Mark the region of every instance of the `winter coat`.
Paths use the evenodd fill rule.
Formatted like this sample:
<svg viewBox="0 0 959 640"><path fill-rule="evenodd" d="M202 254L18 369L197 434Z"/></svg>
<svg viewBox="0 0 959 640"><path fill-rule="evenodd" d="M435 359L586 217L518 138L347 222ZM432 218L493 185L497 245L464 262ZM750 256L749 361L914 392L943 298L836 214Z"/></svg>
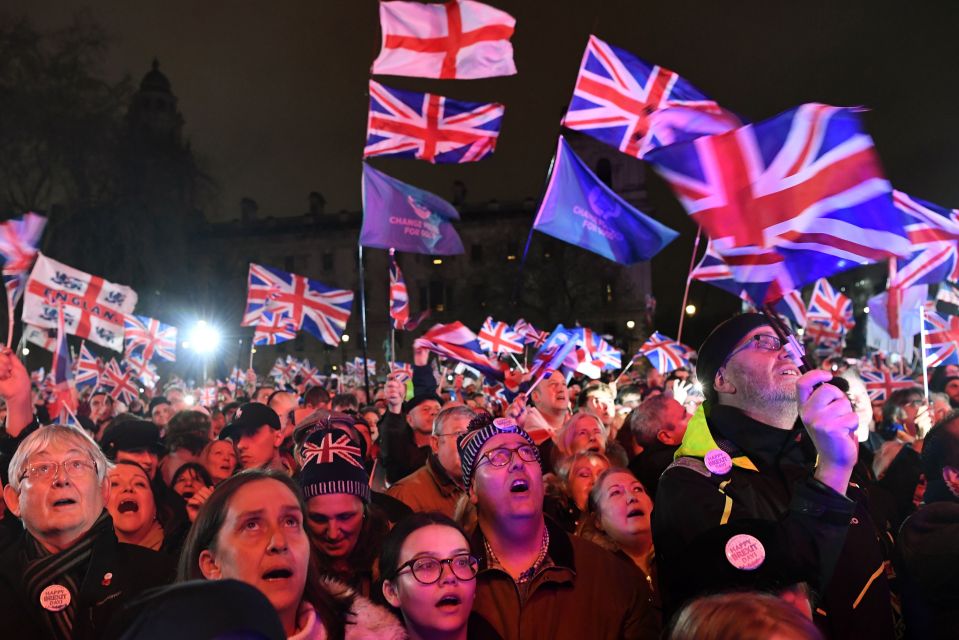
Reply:
<svg viewBox="0 0 959 640"><path fill-rule="evenodd" d="M463 493L463 489L452 480L440 464L436 454L431 454L428 458L426 463L415 472L395 484L387 491L387 495L400 500L408 506L415 512L440 512L452 518L458 500Z"/></svg>
<svg viewBox="0 0 959 640"><path fill-rule="evenodd" d="M547 563L531 579L526 597L522 599L514 579L501 569L489 566L482 532L478 527L471 537L471 551L481 562L469 634L471 639L521 640L601 640L649 638L659 638L660 620L651 606L648 585L642 573L631 563L623 560L589 542L568 534L547 518L550 539L548 557L552 564Z"/></svg>
<svg viewBox="0 0 959 640"><path fill-rule="evenodd" d="M374 604L368 599L358 594L346 585L338 581L328 578L323 580L323 587L332 594L335 599L348 602L350 612L346 620L345 640L405 640L407 636L405 629L398 619L384 607ZM328 636L312 605L305 601L300 606L297 616L297 631L287 640L325 640Z"/></svg>
<svg viewBox="0 0 959 640"><path fill-rule="evenodd" d="M661 476L652 517L653 539L659 562L659 576L665 616L670 616L686 601L704 593L732 589L753 589L777 592L805 582L820 596L813 603L818 623L830 637L892 638L893 620L884 559L880 550L878 534L864 505L827 487L812 476L817 453L801 423L787 431L757 422L733 407L715 406L707 419L701 406L691 420L675 461ZM730 472L719 475L708 470L703 460L706 453L720 448L733 459ZM760 549L758 566L735 555L736 544L745 540L752 549ZM846 494L864 500L864 496L852 486ZM733 537L741 534L749 538L739 538L730 546Z"/></svg>

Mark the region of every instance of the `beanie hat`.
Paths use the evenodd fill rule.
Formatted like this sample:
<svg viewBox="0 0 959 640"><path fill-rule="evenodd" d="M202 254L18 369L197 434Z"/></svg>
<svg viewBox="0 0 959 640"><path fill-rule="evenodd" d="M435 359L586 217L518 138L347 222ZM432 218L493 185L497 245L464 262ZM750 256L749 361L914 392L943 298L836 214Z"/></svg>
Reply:
<svg viewBox="0 0 959 640"><path fill-rule="evenodd" d="M536 449L536 445L528 433L510 418L500 418L492 419L488 413L483 413L471 420L468 431L460 435L457 440L457 446L460 455L464 487L468 490L478 461L480 452L487 441L498 434L518 434ZM540 456L537 448L537 460Z"/></svg>
<svg viewBox="0 0 959 640"><path fill-rule="evenodd" d="M697 368L697 377L702 385L707 405L712 405L719 399L713 388L716 372L722 367L726 359L735 347L745 336L758 327L769 325L768 317L760 313L746 313L734 317L718 325L707 337L698 351Z"/></svg>
<svg viewBox="0 0 959 640"><path fill-rule="evenodd" d="M364 443L353 438L347 430L334 427L315 431L308 436L301 449L302 467L298 479L306 499L321 495L336 494L348 494L357 496L368 504L371 498L370 479L364 465Z"/></svg>

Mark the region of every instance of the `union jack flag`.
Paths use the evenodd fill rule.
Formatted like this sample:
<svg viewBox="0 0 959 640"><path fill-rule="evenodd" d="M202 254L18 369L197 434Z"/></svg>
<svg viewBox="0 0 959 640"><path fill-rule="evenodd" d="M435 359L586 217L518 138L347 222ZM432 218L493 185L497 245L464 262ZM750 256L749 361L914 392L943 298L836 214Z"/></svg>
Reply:
<svg viewBox="0 0 959 640"><path fill-rule="evenodd" d="M946 280L959 281L959 259L957 255L957 242L959 238L959 211L947 209L894 190L893 200L896 207L906 215L909 222L904 226L914 251L906 257L895 260L894 271L890 276L889 287L903 288L917 284L934 284Z"/></svg>
<svg viewBox="0 0 959 640"><path fill-rule="evenodd" d="M251 262L249 272L247 305L241 326L253 326L258 325L264 312L280 313L289 317L297 328L306 330L322 341L332 346L338 345L351 311L354 295L351 291L331 288L315 280Z"/></svg>
<svg viewBox="0 0 959 640"><path fill-rule="evenodd" d="M436 324L424 334L414 342L414 346L422 347L437 354L471 366L480 371L485 375L494 379L502 378L502 373L496 365L482 350L476 335L459 321L447 324Z"/></svg>
<svg viewBox="0 0 959 640"><path fill-rule="evenodd" d="M462 102L434 94L397 90L371 80L369 84L370 102L368 121L368 135L363 157L390 156L409 157L433 163L461 163L479 161L494 152L505 108L502 104Z"/></svg>
<svg viewBox="0 0 959 640"><path fill-rule="evenodd" d="M522 353L524 348L522 337L507 324L503 322L496 321L491 317L487 317L477 335L480 344L484 351L491 354L512 353Z"/></svg>
<svg viewBox="0 0 959 640"><path fill-rule="evenodd" d="M743 300L755 308L757 306L750 294L763 288L767 288L766 303L781 298L783 291L794 291L795 287L788 273L783 267L783 257L774 252L762 250L758 251L738 251L726 256L720 255L713 246L711 239L707 244L706 252L691 274L691 279L702 281L722 289Z"/></svg>
<svg viewBox="0 0 959 640"><path fill-rule="evenodd" d="M951 316L944 318L933 311L926 310L925 315L925 325L926 335L924 348L925 348L926 367L936 367L955 364L959 364L959 316Z"/></svg>
<svg viewBox="0 0 959 640"><path fill-rule="evenodd" d="M155 356L168 361L176 361L177 328L163 323L156 319L138 315L130 314L125 316L125 327L124 340L126 356L136 355L146 361L150 361Z"/></svg>
<svg viewBox="0 0 959 640"><path fill-rule="evenodd" d="M806 305L799 290L794 290L789 292L781 299L773 304L773 308L779 316L790 322L794 328L806 326L807 322L808 313Z"/></svg>
<svg viewBox="0 0 959 640"><path fill-rule="evenodd" d="M406 328L410 313L408 291L401 271L395 259L395 257L391 256L389 273L390 277L390 316L393 320L393 325L395 329L402 330Z"/></svg>
<svg viewBox="0 0 959 640"><path fill-rule="evenodd" d="M551 369L561 371L565 374L589 366L585 357L577 357L576 347L580 340L575 329L567 329L560 323L548 336L534 356L530 368L530 379L535 380L544 372Z"/></svg>
<svg viewBox="0 0 959 640"><path fill-rule="evenodd" d="M214 386L205 386L197 391L197 400L200 405L206 407L214 407L217 402L217 388Z"/></svg>
<svg viewBox="0 0 959 640"><path fill-rule="evenodd" d="M123 367L112 357L105 367L101 376L102 386L109 390L109 395L114 399L129 405L138 397L139 389L136 383L136 372L131 368Z"/></svg>
<svg viewBox="0 0 959 640"><path fill-rule="evenodd" d="M376 376L376 361L369 359L365 361L367 373L371 376ZM359 357L354 357L354 366L357 372L361 372L363 368L364 363L364 359Z"/></svg>
<svg viewBox="0 0 959 640"><path fill-rule="evenodd" d="M522 336L526 345L531 345L535 348L541 348L550 335L550 332L540 331L536 330L532 324L521 318L514 324L514 331Z"/></svg>
<svg viewBox="0 0 959 640"><path fill-rule="evenodd" d="M640 158L657 147L695 138L700 135L724 132L741 125L739 119L708 98L677 74L657 65L651 65L625 50L610 45L591 35L582 62L571 102L562 124L568 128L581 131L630 155Z"/></svg>
<svg viewBox="0 0 959 640"><path fill-rule="evenodd" d="M888 368L878 369L861 370L860 375L865 385L871 401L876 402L885 402L895 390L912 388L917 385L916 381L909 376L893 373Z"/></svg>
<svg viewBox="0 0 959 640"><path fill-rule="evenodd" d="M700 137L693 141L661 147L648 157L691 215L709 234L714 251L747 273L734 278L743 285L752 300L763 304L816 279L856 266L911 252L904 228L904 215L892 204L891 187L884 178L870 137L863 130L855 111L809 103L758 124L741 127L727 133ZM779 274L779 285L771 274ZM767 273L748 273L754 269Z"/></svg>
<svg viewBox="0 0 959 640"><path fill-rule="evenodd" d="M270 377L278 379L286 379L288 368L285 362L282 358L277 358L269 373Z"/></svg>
<svg viewBox="0 0 959 640"><path fill-rule="evenodd" d="M67 424L69 418L75 415L78 403L78 399L72 373L72 367L66 333L64 329L63 309L60 305L59 312L56 346L53 352L53 359L51 369L51 391L52 405L51 414L57 414L59 424Z"/></svg>
<svg viewBox="0 0 959 640"><path fill-rule="evenodd" d="M310 464L325 464L330 463L339 458L356 467L363 468L362 452L359 446L355 445L346 434L342 433L334 440L334 431L326 431L318 445L313 441L315 436L311 436L302 448L303 466Z"/></svg>
<svg viewBox="0 0 959 640"><path fill-rule="evenodd" d="M46 221L45 217L29 212L19 219L12 219L0 224L0 256L3 260L2 275L7 293L9 314L8 318L14 317L12 312L23 293L29 272L38 253L37 249Z"/></svg>
<svg viewBox="0 0 959 640"><path fill-rule="evenodd" d="M283 313L276 313L265 311L260 316L259 322L255 327L253 340L253 344L258 346L267 345L275 345L296 338L296 327L292 320Z"/></svg>
<svg viewBox="0 0 959 640"><path fill-rule="evenodd" d="M84 343L81 343L78 357L74 364L74 375L75 385L79 388L90 386L96 387L99 383L100 376L103 369L103 364L100 359L94 357Z"/></svg>
<svg viewBox="0 0 959 640"><path fill-rule="evenodd" d="M308 388L314 386L322 386L326 381L326 377L321 375L318 369L310 364L309 360L305 360L298 373L302 384Z"/></svg>
<svg viewBox="0 0 959 640"><path fill-rule="evenodd" d="M692 349L658 332L654 332L649 338L639 349L637 356L645 356L649 361L660 373L665 374L678 368L689 366L689 359L694 352Z"/></svg>
<svg viewBox="0 0 959 640"><path fill-rule="evenodd" d="M807 320L825 325L830 331L840 334L846 333L855 326L851 299L834 289L825 278L820 278L815 284L807 310Z"/></svg>
<svg viewBox="0 0 959 640"><path fill-rule="evenodd" d="M407 363L396 361L393 365L391 372L395 380L404 383L407 381L412 379L413 373L412 366Z"/></svg>
<svg viewBox="0 0 959 640"><path fill-rule="evenodd" d="M601 363L601 368L606 369L620 369L622 366L622 352L615 348L605 341L605 339L588 328L582 328L582 342L593 358Z"/></svg>
<svg viewBox="0 0 959 640"><path fill-rule="evenodd" d="M123 365L124 370L129 370L133 371L135 378L144 384L148 388L154 388L160 377L156 370L156 368L153 364L134 355L124 358Z"/></svg>

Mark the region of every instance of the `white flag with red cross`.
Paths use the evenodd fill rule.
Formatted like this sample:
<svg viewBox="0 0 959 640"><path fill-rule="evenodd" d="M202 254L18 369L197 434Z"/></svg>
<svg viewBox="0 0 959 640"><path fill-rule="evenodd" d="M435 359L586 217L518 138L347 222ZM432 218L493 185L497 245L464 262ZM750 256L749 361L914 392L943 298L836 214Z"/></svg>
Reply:
<svg viewBox="0 0 959 640"><path fill-rule="evenodd" d="M133 312L137 301L137 293L129 287L115 284L65 265L40 254L32 271L26 287L22 317L24 322L40 327L57 328L57 307L62 305L66 333L82 337L102 346L122 352L124 345L124 318Z"/></svg>

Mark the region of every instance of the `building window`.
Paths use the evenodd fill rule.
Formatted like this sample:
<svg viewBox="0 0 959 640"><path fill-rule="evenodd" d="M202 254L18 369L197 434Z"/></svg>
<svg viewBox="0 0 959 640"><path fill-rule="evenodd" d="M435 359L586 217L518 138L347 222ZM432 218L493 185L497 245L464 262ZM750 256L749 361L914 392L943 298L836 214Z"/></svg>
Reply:
<svg viewBox="0 0 959 640"><path fill-rule="evenodd" d="M332 271L334 267L334 256L332 252L324 252L321 257L322 265L322 270L326 272Z"/></svg>
<svg viewBox="0 0 959 640"><path fill-rule="evenodd" d="M446 307L446 300L445 298L446 288L443 282L438 280L434 280L429 283L429 305L431 309L439 313L445 312Z"/></svg>
<svg viewBox="0 0 959 640"><path fill-rule="evenodd" d="M514 241L508 241L506 244L506 259L509 261L513 261L517 259L518 249L518 244Z"/></svg>
<svg viewBox="0 0 959 640"><path fill-rule="evenodd" d="M604 304L613 304L615 295L613 282L610 280L604 280L603 283L602 295L602 299Z"/></svg>
<svg viewBox="0 0 959 640"><path fill-rule="evenodd" d="M472 244L470 252L470 260L471 264L481 264L483 259L483 248L481 244Z"/></svg>

